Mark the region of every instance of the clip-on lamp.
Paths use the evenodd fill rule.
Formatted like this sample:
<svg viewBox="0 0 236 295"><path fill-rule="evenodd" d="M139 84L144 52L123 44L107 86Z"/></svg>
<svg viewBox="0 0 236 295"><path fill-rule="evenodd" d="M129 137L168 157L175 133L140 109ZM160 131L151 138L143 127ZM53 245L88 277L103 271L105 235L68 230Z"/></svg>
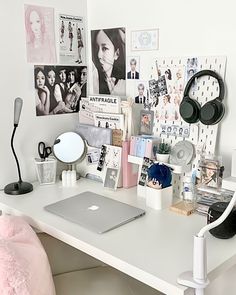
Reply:
<svg viewBox="0 0 236 295"><path fill-rule="evenodd" d="M195 295L204 295L204 290L209 283L209 281L207 278L207 262L206 241L205 232L210 230L216 227L222 223L228 216L231 212L235 204L236 200L236 191L227 207L223 213L218 219L211 223L203 227L196 236L194 236L193 262L193 272L189 271L183 273L178 277L177 282L182 285L196 289L195 290Z"/></svg>
<svg viewBox="0 0 236 295"><path fill-rule="evenodd" d="M16 161L18 172L19 179L18 182L14 182L9 184L5 186L4 191L6 194L15 195L19 195L28 193L32 191L33 187L31 183L25 182L22 181L20 168L19 164L13 145L13 141L16 129L18 126L22 107L23 103L22 99L18 97L18 98L15 99L14 106L14 127L11 139L11 145L12 151Z"/></svg>

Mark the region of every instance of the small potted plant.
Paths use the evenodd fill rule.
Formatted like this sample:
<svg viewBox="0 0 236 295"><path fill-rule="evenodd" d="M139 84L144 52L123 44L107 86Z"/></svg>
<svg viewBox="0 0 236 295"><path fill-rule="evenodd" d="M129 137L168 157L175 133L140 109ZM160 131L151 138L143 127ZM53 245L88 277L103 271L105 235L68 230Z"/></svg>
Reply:
<svg viewBox="0 0 236 295"><path fill-rule="evenodd" d="M171 149L171 146L167 143L161 142L163 143L161 143L157 146L155 154L156 160L161 162L168 163Z"/></svg>

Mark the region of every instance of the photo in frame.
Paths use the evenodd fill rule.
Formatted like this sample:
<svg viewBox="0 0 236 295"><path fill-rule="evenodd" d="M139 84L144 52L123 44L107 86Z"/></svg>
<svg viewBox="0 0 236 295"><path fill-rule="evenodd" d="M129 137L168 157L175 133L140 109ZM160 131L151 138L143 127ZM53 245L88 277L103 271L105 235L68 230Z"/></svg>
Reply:
<svg viewBox="0 0 236 295"><path fill-rule="evenodd" d="M131 49L132 51L145 50L158 50L159 48L159 30L157 29L151 29L149 30L140 30L132 31L131 34Z"/></svg>
<svg viewBox="0 0 236 295"><path fill-rule="evenodd" d="M141 110L140 113L140 126L139 133L141 134L148 135L152 135L153 131L154 113L153 111L145 110Z"/></svg>
<svg viewBox="0 0 236 295"><path fill-rule="evenodd" d="M107 168L105 177L104 186L104 187L108 188L113 189L115 190L117 187L119 175L119 169L109 168Z"/></svg>

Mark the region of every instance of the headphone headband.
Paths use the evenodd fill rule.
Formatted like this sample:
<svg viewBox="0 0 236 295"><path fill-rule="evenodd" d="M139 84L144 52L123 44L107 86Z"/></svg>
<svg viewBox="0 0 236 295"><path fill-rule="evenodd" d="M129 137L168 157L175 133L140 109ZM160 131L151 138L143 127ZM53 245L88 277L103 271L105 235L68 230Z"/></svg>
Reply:
<svg viewBox="0 0 236 295"><path fill-rule="evenodd" d="M185 88L184 93L184 97L188 96L188 94L195 79L204 76L211 76L217 79L217 80L219 84L219 100L221 101L224 99L225 89L223 81L221 77L215 72L211 70L202 70L193 75L188 82Z"/></svg>

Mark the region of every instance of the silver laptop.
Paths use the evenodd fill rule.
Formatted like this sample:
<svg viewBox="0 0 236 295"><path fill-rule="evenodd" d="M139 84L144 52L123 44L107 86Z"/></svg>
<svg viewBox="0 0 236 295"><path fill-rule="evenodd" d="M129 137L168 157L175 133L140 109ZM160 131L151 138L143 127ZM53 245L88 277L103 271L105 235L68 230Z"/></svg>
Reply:
<svg viewBox="0 0 236 295"><path fill-rule="evenodd" d="M97 233L103 233L113 229L120 226L141 216L145 214L144 210L140 209L100 195L88 191L69 198L49 205L45 207L46 210L62 217L65 219L78 224L84 227Z"/></svg>

